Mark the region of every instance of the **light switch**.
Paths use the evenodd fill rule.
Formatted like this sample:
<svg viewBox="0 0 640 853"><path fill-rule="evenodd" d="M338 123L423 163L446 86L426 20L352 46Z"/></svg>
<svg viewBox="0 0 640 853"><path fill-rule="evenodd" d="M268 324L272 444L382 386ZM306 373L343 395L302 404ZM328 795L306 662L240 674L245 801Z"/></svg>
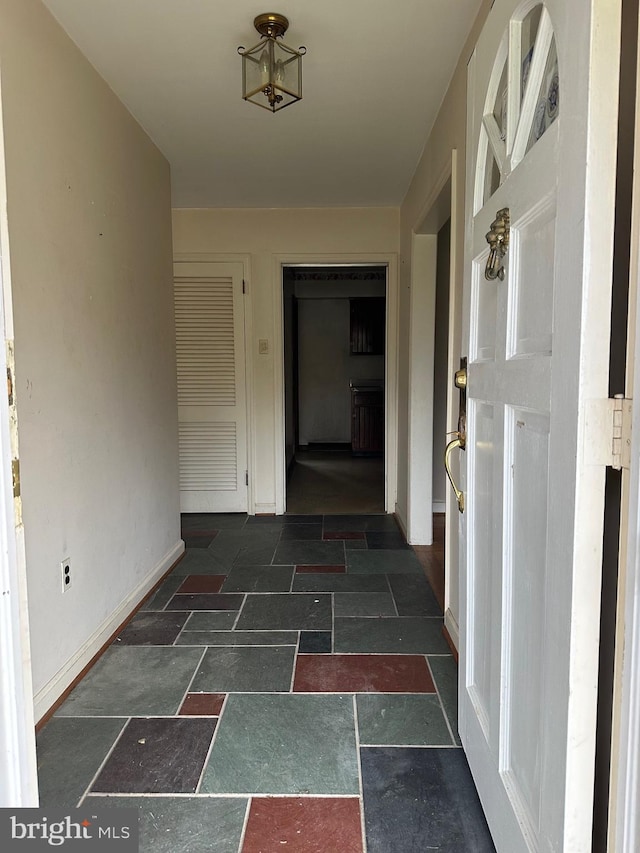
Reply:
<svg viewBox="0 0 640 853"><path fill-rule="evenodd" d="M269 343L268 339L259 339L259 354L269 354Z"/></svg>

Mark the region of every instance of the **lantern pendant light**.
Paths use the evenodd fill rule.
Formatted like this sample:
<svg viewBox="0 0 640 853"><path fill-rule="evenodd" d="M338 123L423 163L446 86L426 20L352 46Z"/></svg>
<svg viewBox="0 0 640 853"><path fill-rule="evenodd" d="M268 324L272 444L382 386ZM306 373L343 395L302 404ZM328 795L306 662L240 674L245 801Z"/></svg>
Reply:
<svg viewBox="0 0 640 853"><path fill-rule="evenodd" d="M287 18L282 15L274 13L264 13L255 18L254 25L261 36L261 41L252 48L239 47L238 52L242 58L243 80L243 99L274 112L302 99L302 58L306 52L306 48L293 49L281 41L289 25Z"/></svg>

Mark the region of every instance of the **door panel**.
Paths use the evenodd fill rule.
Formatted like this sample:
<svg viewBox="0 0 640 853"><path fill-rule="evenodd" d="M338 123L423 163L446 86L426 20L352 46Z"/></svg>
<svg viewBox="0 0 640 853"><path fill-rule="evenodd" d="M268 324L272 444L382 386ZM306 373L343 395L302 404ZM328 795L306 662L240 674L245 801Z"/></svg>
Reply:
<svg viewBox="0 0 640 853"><path fill-rule="evenodd" d="M461 551L466 554L461 589L460 733L498 852L557 851L577 853L590 849L593 780L604 469L587 458L583 423L590 396L607 396L608 327L616 149L605 144L616 117L617 46L616 33L617 7L608 20L598 4L567 0L495 0L471 60L468 74L467 215L463 332L468 356L466 450L460 461L466 500L460 527ZM489 253L487 235L496 222L494 235L508 233L501 275L484 276ZM597 240L589 223L596 219L601 225Z"/></svg>
<svg viewBox="0 0 640 853"><path fill-rule="evenodd" d="M472 311L476 319L472 331L472 336L469 346L470 360L474 362L490 362L495 359L496 349L497 317L497 289L485 287L484 273L489 252L484 247L478 257L474 259L472 274Z"/></svg>
<svg viewBox="0 0 640 853"><path fill-rule="evenodd" d="M246 426L244 312L242 289L242 263L185 262L174 264L175 295L181 512L234 512L247 510L246 461Z"/></svg>
<svg viewBox="0 0 640 853"><path fill-rule="evenodd" d="M468 651L467 689L485 737L489 744L494 742L493 732L496 728L496 688L499 671L496 662L492 625L500 620L500 596L490 569L500 549L495 540L495 511L494 500L497 493L495 481L495 409L491 404L475 399L468 402L468 434L475 436L473 444L468 447L468 474L475 501L469 517L470 533L469 541L471 570L469 574Z"/></svg>
<svg viewBox="0 0 640 853"><path fill-rule="evenodd" d="M539 762L540 745L545 735L543 720L545 704L542 666L545 656L545 598L547 563L545 557L548 503L547 499L549 419L547 414L507 406L505 421L505 489L504 620L505 693L502 718L504 770L522 812L527 814L531 826L540 826L540 800L541 770Z"/></svg>
<svg viewBox="0 0 640 853"><path fill-rule="evenodd" d="M510 249L516 273L513 278L513 287L509 297L509 322L507 348L507 358L551 355L552 344L553 294L553 261L555 245L555 226L556 212L555 193L538 204L512 228Z"/></svg>

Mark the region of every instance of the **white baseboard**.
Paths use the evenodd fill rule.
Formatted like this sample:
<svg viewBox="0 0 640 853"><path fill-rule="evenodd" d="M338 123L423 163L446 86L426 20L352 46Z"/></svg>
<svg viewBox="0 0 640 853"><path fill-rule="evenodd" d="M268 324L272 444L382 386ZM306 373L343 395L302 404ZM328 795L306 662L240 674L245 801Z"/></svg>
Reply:
<svg viewBox="0 0 640 853"><path fill-rule="evenodd" d="M160 561L144 579L81 647L34 697L35 720L39 721L44 716L118 628L128 617L153 587L171 567L185 550L184 542L181 538L176 544Z"/></svg>
<svg viewBox="0 0 640 853"><path fill-rule="evenodd" d="M447 608L444 618L444 625L448 633L451 640L457 651L459 651L459 625L451 610Z"/></svg>
<svg viewBox="0 0 640 853"><path fill-rule="evenodd" d="M432 504L432 512L440 514L446 512L446 501L438 501L434 500Z"/></svg>
<svg viewBox="0 0 640 853"><path fill-rule="evenodd" d="M276 515L276 507L275 503L254 503L254 510L256 515Z"/></svg>

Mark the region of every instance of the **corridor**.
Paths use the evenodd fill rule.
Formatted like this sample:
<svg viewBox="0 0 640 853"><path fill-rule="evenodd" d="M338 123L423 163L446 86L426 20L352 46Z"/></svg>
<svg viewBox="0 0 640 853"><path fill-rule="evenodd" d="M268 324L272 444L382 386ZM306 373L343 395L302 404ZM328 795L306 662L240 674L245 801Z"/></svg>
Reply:
<svg viewBox="0 0 640 853"><path fill-rule="evenodd" d="M405 542L391 515L289 515L271 518L237 515L186 515L182 521L187 553L39 732L38 753L41 806L90 809L134 805L140 812L140 850L162 853L417 853L432 850L466 853L489 853L494 850L456 731L456 665L442 633L442 613L415 552ZM428 559L442 554L437 545Z"/></svg>

